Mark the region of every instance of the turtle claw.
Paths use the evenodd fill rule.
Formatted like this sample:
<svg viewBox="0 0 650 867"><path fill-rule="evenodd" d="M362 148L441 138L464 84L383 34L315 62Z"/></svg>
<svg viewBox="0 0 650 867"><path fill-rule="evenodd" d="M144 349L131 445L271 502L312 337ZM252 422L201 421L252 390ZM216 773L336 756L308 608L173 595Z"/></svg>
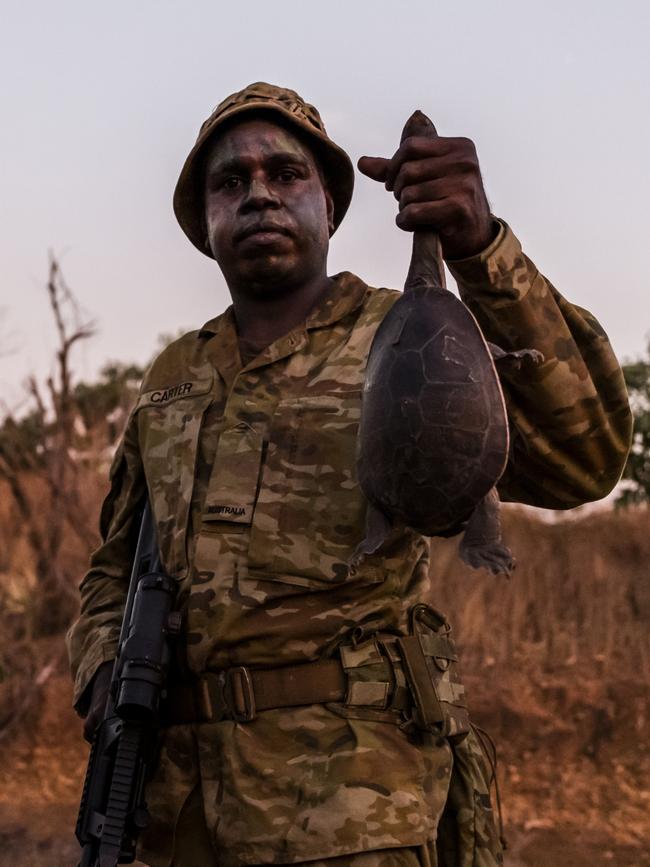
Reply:
<svg viewBox="0 0 650 867"><path fill-rule="evenodd" d="M504 574L508 577L516 567L516 561L510 550L506 545L497 543L483 546L465 546L462 539L459 548L459 554L464 563L475 569L485 569L493 575Z"/></svg>

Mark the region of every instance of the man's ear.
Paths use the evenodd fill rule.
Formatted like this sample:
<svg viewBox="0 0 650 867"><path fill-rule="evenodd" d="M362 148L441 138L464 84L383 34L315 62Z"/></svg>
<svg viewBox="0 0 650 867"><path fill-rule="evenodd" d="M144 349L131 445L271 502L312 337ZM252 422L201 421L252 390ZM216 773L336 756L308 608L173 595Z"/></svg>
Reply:
<svg viewBox="0 0 650 867"><path fill-rule="evenodd" d="M208 255L212 255L209 236L208 237L206 221L205 222L205 216L202 221L203 237L203 246Z"/></svg>
<svg viewBox="0 0 650 867"><path fill-rule="evenodd" d="M205 201L203 205L201 217L202 230L204 239L203 244L204 248L208 255L213 256L210 244L207 227L207 222L205 210Z"/></svg>
<svg viewBox="0 0 650 867"><path fill-rule="evenodd" d="M330 238L334 232L335 228L334 223L334 207L333 198L325 186L324 190L326 205L327 213L328 229Z"/></svg>

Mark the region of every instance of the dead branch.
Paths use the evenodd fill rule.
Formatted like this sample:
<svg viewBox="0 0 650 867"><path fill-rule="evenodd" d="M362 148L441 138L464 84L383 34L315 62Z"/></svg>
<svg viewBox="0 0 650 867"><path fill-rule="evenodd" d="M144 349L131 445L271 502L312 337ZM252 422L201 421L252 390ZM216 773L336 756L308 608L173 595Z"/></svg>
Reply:
<svg viewBox="0 0 650 867"><path fill-rule="evenodd" d="M6 482L34 557L34 568L39 584L36 605L38 612L36 629L42 634L52 634L67 625L76 601L75 576L67 575L62 564L63 547L67 532L71 530L88 549L95 541L95 536L88 526L81 495L78 467L74 457L76 439L75 420L80 414L75 398L70 354L75 345L95 333L93 323L81 321L80 309L72 292L64 280L56 257L51 253L46 291L57 335L55 372L46 381L46 397L34 376L29 378L26 388L32 404L31 420L37 433L27 437L11 413L5 417L0 440L0 478Z"/></svg>

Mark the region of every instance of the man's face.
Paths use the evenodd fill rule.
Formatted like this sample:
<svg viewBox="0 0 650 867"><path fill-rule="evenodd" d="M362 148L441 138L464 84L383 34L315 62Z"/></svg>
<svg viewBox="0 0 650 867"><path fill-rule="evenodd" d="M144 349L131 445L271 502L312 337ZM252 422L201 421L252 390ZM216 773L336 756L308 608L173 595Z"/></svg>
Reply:
<svg viewBox="0 0 650 867"><path fill-rule="evenodd" d="M290 132L268 120L252 119L238 123L220 135L207 155L205 166L205 216L209 245L231 288L257 293L291 286L325 272L329 236L333 230L331 197L324 187L314 156L306 146Z"/></svg>

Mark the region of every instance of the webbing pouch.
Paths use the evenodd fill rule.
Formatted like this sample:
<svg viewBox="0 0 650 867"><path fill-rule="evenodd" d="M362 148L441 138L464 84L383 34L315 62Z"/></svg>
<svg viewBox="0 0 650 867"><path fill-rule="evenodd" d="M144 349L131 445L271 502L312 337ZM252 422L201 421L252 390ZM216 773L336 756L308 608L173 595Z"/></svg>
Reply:
<svg viewBox="0 0 650 867"><path fill-rule="evenodd" d="M418 728L456 740L462 740L470 730L470 724L464 688L458 670L458 657L455 644L451 637L451 627L444 616L431 606L419 603L410 610L410 635L397 640L414 704L413 721Z"/></svg>
<svg viewBox="0 0 650 867"><path fill-rule="evenodd" d="M391 674L389 666L382 656L376 639L373 635L368 640L350 645L341 645L340 650L341 662L347 677L347 688L345 702L346 707L355 706L373 707L384 710L388 707Z"/></svg>

